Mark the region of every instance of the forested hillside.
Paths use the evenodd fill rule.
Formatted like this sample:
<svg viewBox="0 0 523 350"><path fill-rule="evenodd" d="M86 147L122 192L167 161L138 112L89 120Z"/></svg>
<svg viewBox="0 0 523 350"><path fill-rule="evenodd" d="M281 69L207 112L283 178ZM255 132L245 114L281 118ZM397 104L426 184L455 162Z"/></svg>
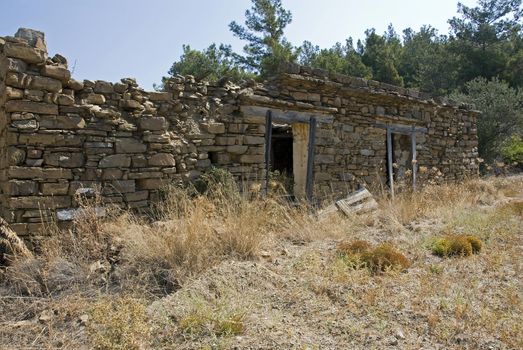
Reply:
<svg viewBox="0 0 523 350"><path fill-rule="evenodd" d="M252 8L245 11L245 24L231 22L229 26L232 33L246 42L242 53L234 52L230 45L214 43L202 51L194 50L188 45L184 45L184 53L172 66L164 80L177 74L192 74L198 79L217 80L225 77L235 81L252 78L263 79L275 73L281 62L288 61L325 69L329 71L376 80L405 87L418 89L433 96L450 96L455 99L471 103L484 112L478 123L481 156L489 163L502 161L513 164L523 162L523 96L518 92L523 83L523 59L522 0L479 0L476 6L470 8L458 2L456 16L448 20L450 33L440 33L428 23L419 29L407 28L399 32L390 24L387 31L381 34L372 28L365 31L365 38L356 42L350 37L330 48L322 48L307 40L299 46L285 39L285 27L292 22L292 13L283 7L281 0L252 0Z"/></svg>

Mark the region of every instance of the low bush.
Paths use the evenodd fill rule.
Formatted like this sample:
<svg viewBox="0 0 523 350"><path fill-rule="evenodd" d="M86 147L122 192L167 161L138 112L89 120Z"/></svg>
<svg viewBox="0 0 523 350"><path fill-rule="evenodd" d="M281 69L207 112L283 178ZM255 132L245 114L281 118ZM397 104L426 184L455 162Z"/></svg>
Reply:
<svg viewBox="0 0 523 350"><path fill-rule="evenodd" d="M468 256L479 253L482 248L482 241L478 237L471 235L447 235L447 236L438 238L432 243L431 248L433 254L443 257L456 256Z"/></svg>
<svg viewBox="0 0 523 350"><path fill-rule="evenodd" d="M411 264L408 258L404 255L391 244L389 243L384 243L374 246L367 242L362 240L358 240L353 242L343 242L338 245L337 250L337 254L347 263L356 268L364 267L369 269L373 273L381 272L389 270L398 270L402 271L408 269Z"/></svg>

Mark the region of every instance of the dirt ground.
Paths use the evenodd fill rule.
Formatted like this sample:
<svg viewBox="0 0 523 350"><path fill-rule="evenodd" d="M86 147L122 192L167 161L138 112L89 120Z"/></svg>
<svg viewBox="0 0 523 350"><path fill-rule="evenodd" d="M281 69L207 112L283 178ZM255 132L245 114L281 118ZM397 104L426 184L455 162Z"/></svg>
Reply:
<svg viewBox="0 0 523 350"><path fill-rule="evenodd" d="M60 292L45 296L16 294L6 281L0 291L0 349L83 348L134 349L523 349L523 176L500 181L483 191L479 188L473 204L424 209L424 214L390 214L391 208L382 203L379 210L362 218L342 219L341 234L334 237L307 239L278 239L264 245L253 259L226 259L186 280L179 289L163 297L133 293L122 305L133 306L120 312L112 302L105 313L102 302L122 297L126 291L68 285L69 280L75 276L74 266L60 265L63 287ZM348 265L336 254L336 246L342 241L362 239L371 243L390 242L413 262L409 270L378 273ZM435 237L450 233L475 234L484 241L481 253L466 257L439 257L432 254L430 247ZM113 330L116 335L101 335L100 327ZM39 269L31 265L26 269Z"/></svg>

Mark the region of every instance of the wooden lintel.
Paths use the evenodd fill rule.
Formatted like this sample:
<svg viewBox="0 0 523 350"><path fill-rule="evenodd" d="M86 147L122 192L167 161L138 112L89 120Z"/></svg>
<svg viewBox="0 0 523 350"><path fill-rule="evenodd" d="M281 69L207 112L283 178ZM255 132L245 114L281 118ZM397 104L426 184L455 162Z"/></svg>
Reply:
<svg viewBox="0 0 523 350"><path fill-rule="evenodd" d="M375 125L376 127L385 129L389 130L393 133L410 135L413 133L425 133L429 130L428 129L424 127L410 126L404 125L392 124L376 123Z"/></svg>
<svg viewBox="0 0 523 350"><path fill-rule="evenodd" d="M333 116L317 113L304 112L302 111L285 110L273 108L257 106L241 106L240 111L246 116L258 118L265 118L268 110L271 110L272 114L272 121L276 122L289 123L310 123L311 119L315 118L317 123L332 123L334 119Z"/></svg>

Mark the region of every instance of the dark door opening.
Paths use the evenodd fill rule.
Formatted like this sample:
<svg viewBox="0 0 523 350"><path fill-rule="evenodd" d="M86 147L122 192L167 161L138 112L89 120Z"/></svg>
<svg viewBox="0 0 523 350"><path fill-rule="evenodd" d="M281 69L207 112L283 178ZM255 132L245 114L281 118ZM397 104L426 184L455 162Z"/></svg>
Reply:
<svg viewBox="0 0 523 350"><path fill-rule="evenodd" d="M293 137L292 126L285 124L273 124L272 128L271 151L271 167L272 175L277 182L281 183L288 194L292 194L293 192L294 175L293 162Z"/></svg>

